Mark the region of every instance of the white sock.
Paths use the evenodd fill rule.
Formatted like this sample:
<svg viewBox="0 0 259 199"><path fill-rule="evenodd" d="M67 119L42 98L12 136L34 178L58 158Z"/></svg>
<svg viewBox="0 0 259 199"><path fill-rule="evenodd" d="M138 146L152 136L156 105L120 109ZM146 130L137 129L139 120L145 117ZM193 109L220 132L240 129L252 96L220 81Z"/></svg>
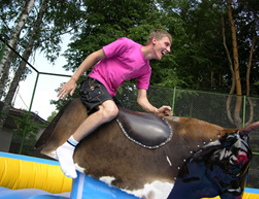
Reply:
<svg viewBox="0 0 259 199"><path fill-rule="evenodd" d="M68 177L72 178L76 178L77 176L77 175L74 164L73 159L73 155L75 148L75 147L78 143L79 142L75 141L73 137L71 136L64 144L57 148L57 156L62 170L64 174Z"/></svg>
<svg viewBox="0 0 259 199"><path fill-rule="evenodd" d="M66 141L75 147L79 142L76 141L73 137L74 136L70 136L70 138Z"/></svg>

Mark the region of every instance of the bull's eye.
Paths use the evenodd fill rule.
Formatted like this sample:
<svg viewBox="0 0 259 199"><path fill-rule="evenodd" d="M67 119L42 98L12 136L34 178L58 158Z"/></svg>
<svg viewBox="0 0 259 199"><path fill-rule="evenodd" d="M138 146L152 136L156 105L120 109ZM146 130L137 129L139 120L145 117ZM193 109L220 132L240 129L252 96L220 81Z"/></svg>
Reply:
<svg viewBox="0 0 259 199"><path fill-rule="evenodd" d="M240 151L237 156L237 161L240 165L244 165L247 161L247 157L248 159L247 154L248 153L246 153L242 151Z"/></svg>

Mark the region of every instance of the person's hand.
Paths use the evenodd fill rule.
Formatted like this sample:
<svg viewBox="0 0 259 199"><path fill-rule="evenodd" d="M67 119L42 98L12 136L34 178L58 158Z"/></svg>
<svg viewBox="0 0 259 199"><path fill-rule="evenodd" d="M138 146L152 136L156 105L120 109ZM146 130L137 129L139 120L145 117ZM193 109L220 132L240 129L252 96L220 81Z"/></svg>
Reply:
<svg viewBox="0 0 259 199"><path fill-rule="evenodd" d="M158 114L161 116L172 116L173 115L172 110L170 106L163 106L158 109Z"/></svg>
<svg viewBox="0 0 259 199"><path fill-rule="evenodd" d="M75 90L77 85L75 80L71 78L68 82L63 85L59 90L59 92L57 96L60 99L66 100L65 99L70 92L70 96L72 96Z"/></svg>

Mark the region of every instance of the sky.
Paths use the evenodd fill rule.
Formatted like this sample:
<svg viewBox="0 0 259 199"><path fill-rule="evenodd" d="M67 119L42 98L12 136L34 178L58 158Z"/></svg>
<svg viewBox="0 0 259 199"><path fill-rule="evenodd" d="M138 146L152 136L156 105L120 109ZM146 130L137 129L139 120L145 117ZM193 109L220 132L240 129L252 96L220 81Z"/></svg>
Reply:
<svg viewBox="0 0 259 199"><path fill-rule="evenodd" d="M13 102L15 108L20 109L24 109L29 110L30 105L32 100L32 103L31 111L37 114L42 118L46 120L51 114L55 110L55 106L50 104L50 100L57 100L57 93L55 89L59 88L60 84L69 80L69 77L62 77L50 75L40 74L37 82L37 86L35 92L34 98L32 99L33 90L34 88L37 76L37 72L33 72L29 75L27 77L25 81L21 81L15 95ZM72 75L73 73L62 68L62 66L66 64L66 60L62 55L55 61L54 65L48 62L42 53L37 52L35 57L35 61L33 63L30 61L31 65L35 68L40 72L52 73L59 74L68 75ZM67 45L69 42L69 36L65 36L63 38L62 49L62 53L67 49Z"/></svg>

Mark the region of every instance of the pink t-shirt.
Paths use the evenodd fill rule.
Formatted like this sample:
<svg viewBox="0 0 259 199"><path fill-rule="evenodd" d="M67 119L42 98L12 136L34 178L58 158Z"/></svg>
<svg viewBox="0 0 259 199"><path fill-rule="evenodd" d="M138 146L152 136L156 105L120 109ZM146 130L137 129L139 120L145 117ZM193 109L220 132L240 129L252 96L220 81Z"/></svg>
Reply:
<svg viewBox="0 0 259 199"><path fill-rule="evenodd" d="M127 38L123 37L108 45L103 47L104 52L107 57L100 61L94 66L92 72L88 75L92 78L94 78L101 82L107 89L111 96L114 97L116 94L118 87L124 83L124 81L129 80L133 78L137 79L137 89L143 89L147 90L150 82L151 68L148 60L145 59L141 50L142 45L139 44Z"/></svg>

